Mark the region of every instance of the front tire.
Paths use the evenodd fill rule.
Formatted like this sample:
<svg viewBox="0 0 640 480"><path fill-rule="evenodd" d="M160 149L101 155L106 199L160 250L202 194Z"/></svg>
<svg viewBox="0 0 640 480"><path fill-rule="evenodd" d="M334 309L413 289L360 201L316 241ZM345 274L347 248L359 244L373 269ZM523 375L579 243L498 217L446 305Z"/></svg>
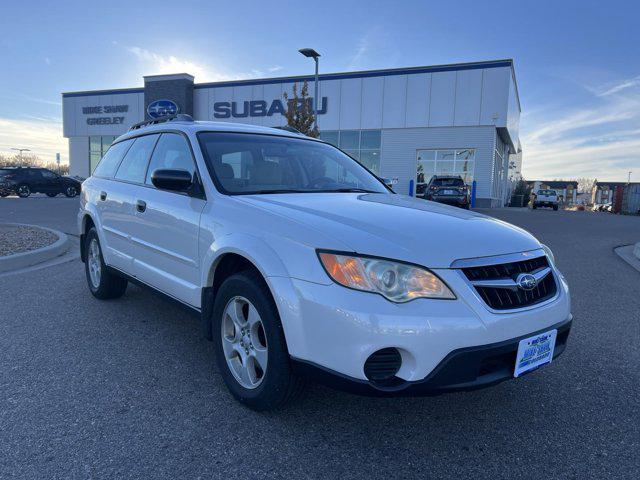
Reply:
<svg viewBox="0 0 640 480"><path fill-rule="evenodd" d="M122 296L125 292L128 284L127 280L110 272L104 262L101 248L97 232L95 228L91 228L86 236L85 243L86 258L85 263L85 270L88 287L93 296L102 300L118 298Z"/></svg>
<svg viewBox="0 0 640 480"><path fill-rule="evenodd" d="M21 198L26 198L30 196L31 192L30 187L26 184L22 184L17 187L16 191L17 195Z"/></svg>
<svg viewBox="0 0 640 480"><path fill-rule="evenodd" d="M217 366L230 392L241 403L257 411L273 410L282 407L302 391L304 384L303 380L293 372L282 326L274 301L263 279L257 272L243 271L230 277L223 282L217 293L213 311L212 324Z"/></svg>
<svg viewBox="0 0 640 480"><path fill-rule="evenodd" d="M64 193L66 197L71 198L77 196L78 192L77 188L74 186L68 186L70 187L66 187Z"/></svg>

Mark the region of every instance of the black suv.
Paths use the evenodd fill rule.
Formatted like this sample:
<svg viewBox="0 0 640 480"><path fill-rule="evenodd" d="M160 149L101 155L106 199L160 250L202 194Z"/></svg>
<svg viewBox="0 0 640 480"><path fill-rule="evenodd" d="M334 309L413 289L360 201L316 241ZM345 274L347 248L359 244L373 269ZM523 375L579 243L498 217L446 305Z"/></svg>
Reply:
<svg viewBox="0 0 640 480"><path fill-rule="evenodd" d="M0 168L0 196L5 197L14 191L19 197L24 198L28 197L32 193L44 193L50 197L54 197L59 194L62 193L68 197L73 197L79 194L81 186L80 182L74 178L62 176L50 170L44 168L26 167L9 167L5 168Z"/></svg>
<svg viewBox="0 0 640 480"><path fill-rule="evenodd" d="M417 196L433 201L458 206L467 209L470 207L470 191L461 176L457 175L434 175L427 184L418 185L416 193Z"/></svg>

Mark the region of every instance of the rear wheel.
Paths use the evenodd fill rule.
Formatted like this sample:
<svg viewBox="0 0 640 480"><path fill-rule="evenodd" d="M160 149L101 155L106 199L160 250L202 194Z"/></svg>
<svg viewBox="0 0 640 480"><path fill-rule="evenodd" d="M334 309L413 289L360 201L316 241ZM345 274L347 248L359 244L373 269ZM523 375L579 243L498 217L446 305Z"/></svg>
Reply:
<svg viewBox="0 0 640 480"><path fill-rule="evenodd" d="M30 187L26 184L22 184L17 187L16 191L17 195L21 198L26 198L30 196L31 192Z"/></svg>
<svg viewBox="0 0 640 480"><path fill-rule="evenodd" d="M274 301L263 279L257 272L246 271L233 275L224 281L217 293L212 317L217 365L228 388L237 400L251 408L259 411L276 409L284 405L302 391L304 381L293 373L282 326Z"/></svg>
<svg viewBox="0 0 640 480"><path fill-rule="evenodd" d="M85 252L86 250L85 270L88 286L93 296L101 300L117 298L124 294L128 284L127 280L110 272L105 265L98 236L95 228L91 228L86 236Z"/></svg>

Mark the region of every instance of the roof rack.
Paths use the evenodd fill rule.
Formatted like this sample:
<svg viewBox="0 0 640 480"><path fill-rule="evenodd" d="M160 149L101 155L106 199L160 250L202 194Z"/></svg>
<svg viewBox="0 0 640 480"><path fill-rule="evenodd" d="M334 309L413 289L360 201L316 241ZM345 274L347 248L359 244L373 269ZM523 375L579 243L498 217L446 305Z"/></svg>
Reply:
<svg viewBox="0 0 640 480"><path fill-rule="evenodd" d="M288 125L284 125L286 126L277 126L272 128L274 128L294 133L305 136L304 135L302 132L295 128Z"/></svg>
<svg viewBox="0 0 640 480"><path fill-rule="evenodd" d="M131 131L142 128L147 126L154 125L167 122L174 121L190 122L190 123L194 122L192 116L187 114L175 114L147 120L134 124L130 127L129 131Z"/></svg>

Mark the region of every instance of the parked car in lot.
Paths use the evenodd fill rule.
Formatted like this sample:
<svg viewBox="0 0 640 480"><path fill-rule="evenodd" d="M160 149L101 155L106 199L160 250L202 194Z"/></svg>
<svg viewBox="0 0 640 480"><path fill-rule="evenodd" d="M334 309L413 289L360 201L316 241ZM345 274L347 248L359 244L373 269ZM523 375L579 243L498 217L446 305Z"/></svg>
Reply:
<svg viewBox="0 0 640 480"><path fill-rule="evenodd" d="M482 215L393 193L367 169L332 145L294 133L259 126L193 121L189 116L179 115L135 125L128 133L116 139L82 189L78 219L81 249L89 291L98 299L114 299L124 294L129 281L150 287L200 313L204 336L214 341L217 365L229 390L242 403L260 411L280 407L297 394L308 377L354 392L375 395L428 395L484 387L525 374L553 360L564 351L572 321L569 290L549 248L522 229Z"/></svg>
<svg viewBox="0 0 640 480"><path fill-rule="evenodd" d="M417 192L417 196L429 200L456 206L467 209L470 209L470 192L468 187L460 175L434 175L426 185L419 185Z"/></svg>
<svg viewBox="0 0 640 480"><path fill-rule="evenodd" d="M550 189L539 189L533 195L531 202L532 208L535 209L539 207L547 207L551 208L555 211L557 211L559 205L557 191Z"/></svg>
<svg viewBox="0 0 640 480"><path fill-rule="evenodd" d="M46 168L26 167L9 167L7 168L0 168L0 180L5 186L5 192L15 192L20 198L25 198L29 196L33 193L44 193L52 198L61 193L68 197L74 197L81 191L81 183L73 178L60 175Z"/></svg>

